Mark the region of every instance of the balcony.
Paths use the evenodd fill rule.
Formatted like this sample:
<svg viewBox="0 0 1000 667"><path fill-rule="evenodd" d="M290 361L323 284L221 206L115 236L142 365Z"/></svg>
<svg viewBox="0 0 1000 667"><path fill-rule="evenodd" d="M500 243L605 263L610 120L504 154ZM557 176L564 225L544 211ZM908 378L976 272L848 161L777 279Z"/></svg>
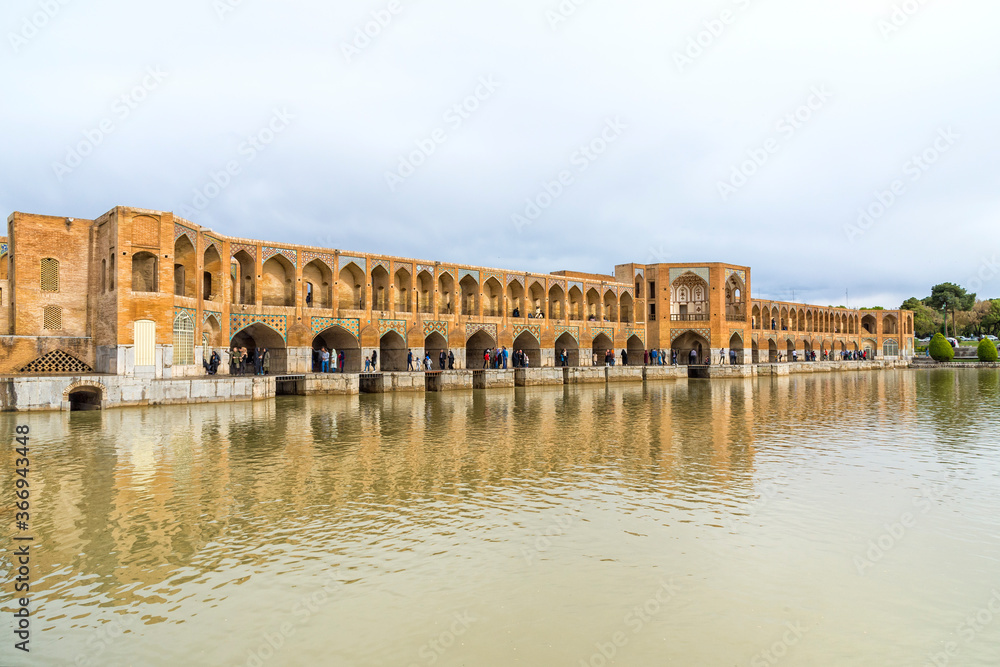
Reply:
<svg viewBox="0 0 1000 667"><path fill-rule="evenodd" d="M677 322L700 321L709 321L709 314L671 314L671 321Z"/></svg>

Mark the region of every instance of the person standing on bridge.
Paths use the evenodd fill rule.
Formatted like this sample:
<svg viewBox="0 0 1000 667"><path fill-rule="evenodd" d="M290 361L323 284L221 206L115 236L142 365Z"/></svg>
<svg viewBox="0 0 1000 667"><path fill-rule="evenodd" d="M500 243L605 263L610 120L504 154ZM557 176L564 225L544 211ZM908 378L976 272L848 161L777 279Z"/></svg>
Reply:
<svg viewBox="0 0 1000 667"><path fill-rule="evenodd" d="M689 365L696 365L698 361L698 354L695 349L691 349L689 355Z"/></svg>
<svg viewBox="0 0 1000 667"><path fill-rule="evenodd" d="M446 367L447 356L445 351L441 350L439 354L438 362L440 370L444 370Z"/></svg>
<svg viewBox="0 0 1000 667"><path fill-rule="evenodd" d="M627 366L628 364L628 355L627 350L623 348L621 352L622 366Z"/></svg>
<svg viewBox="0 0 1000 667"><path fill-rule="evenodd" d="M448 355L448 369L453 371L454 367L454 363L455 359L453 351L449 350Z"/></svg>
<svg viewBox="0 0 1000 667"><path fill-rule="evenodd" d="M372 372L376 372L377 368L378 350L376 349L372 351L371 360L371 368Z"/></svg>
<svg viewBox="0 0 1000 667"><path fill-rule="evenodd" d="M412 349L408 349L407 358L407 371L414 371L413 364L413 354Z"/></svg>
<svg viewBox="0 0 1000 667"><path fill-rule="evenodd" d="M329 373L330 352L323 346L320 351L320 373Z"/></svg>

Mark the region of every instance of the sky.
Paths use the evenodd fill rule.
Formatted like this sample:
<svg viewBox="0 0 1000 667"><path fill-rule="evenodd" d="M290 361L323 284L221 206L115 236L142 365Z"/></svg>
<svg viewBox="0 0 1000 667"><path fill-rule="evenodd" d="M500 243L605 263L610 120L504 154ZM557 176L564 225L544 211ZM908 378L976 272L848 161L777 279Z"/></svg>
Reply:
<svg viewBox="0 0 1000 667"><path fill-rule="evenodd" d="M908 296L926 296L935 283L954 281L985 297L1000 297L997 251L1000 58L995 35L1000 6L994 1L844 0L817 3L785 0L504 0L381 0L343 3L251 0L177 0L167 3L60 0L8 0L0 9L0 86L5 98L0 108L0 209L91 219L118 205L169 211L222 234L517 270L611 273L616 263L721 262L752 266L753 297L829 305L897 307Z"/></svg>

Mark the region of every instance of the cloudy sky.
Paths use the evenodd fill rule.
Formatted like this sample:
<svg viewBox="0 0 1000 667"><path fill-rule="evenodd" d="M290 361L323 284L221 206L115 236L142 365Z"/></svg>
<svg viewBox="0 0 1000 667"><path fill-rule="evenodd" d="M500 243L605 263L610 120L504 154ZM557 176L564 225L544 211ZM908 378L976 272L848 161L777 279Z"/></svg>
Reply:
<svg viewBox="0 0 1000 667"><path fill-rule="evenodd" d="M1000 296L1000 270L992 277L997 247L1000 59L995 43L1000 7L995 1L843 0L819 3L785 0L504 0L379 0L359 2L195 0L154 3L66 0L9 0L0 8L3 159L0 163L0 209L92 218L117 205L169 210L224 234L533 271L568 269L607 273L619 262L724 261L752 266L755 296L828 304L877 305L892 307L946 279L978 288L980 296Z"/></svg>

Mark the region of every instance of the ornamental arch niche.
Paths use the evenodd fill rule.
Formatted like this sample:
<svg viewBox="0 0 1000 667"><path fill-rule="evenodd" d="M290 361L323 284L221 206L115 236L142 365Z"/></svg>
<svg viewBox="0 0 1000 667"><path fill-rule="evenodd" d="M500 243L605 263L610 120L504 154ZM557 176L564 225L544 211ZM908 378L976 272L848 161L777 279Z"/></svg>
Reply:
<svg viewBox="0 0 1000 667"><path fill-rule="evenodd" d="M466 275L461 280L459 284L461 294L462 312L462 316L477 317L479 313L479 288L478 283L474 277L470 275Z"/></svg>
<svg viewBox="0 0 1000 667"><path fill-rule="evenodd" d="M386 312L390 311L389 276L388 272L382 265L377 265L372 269L371 276L371 285L372 311Z"/></svg>
<svg viewBox="0 0 1000 667"><path fill-rule="evenodd" d="M423 270L418 273L416 281L417 285L417 291L418 311L422 314L433 314L433 306L434 282L432 274L426 270Z"/></svg>
<svg viewBox="0 0 1000 667"><path fill-rule="evenodd" d="M231 265L232 291L232 299L235 304L251 305L255 304L255 291L256 281L255 276L256 264L255 259L244 250L239 250L233 255Z"/></svg>
<svg viewBox="0 0 1000 667"><path fill-rule="evenodd" d="M340 269L338 283L338 303L340 309L349 310L364 310L365 278L365 274L357 264L352 261Z"/></svg>
<svg viewBox="0 0 1000 667"><path fill-rule="evenodd" d="M496 342L491 335L481 329L468 338L466 345L466 367L472 369L479 369L484 367L483 363L485 351L496 347Z"/></svg>
<svg viewBox="0 0 1000 667"><path fill-rule="evenodd" d="M490 277L485 282L483 288L483 295L484 299L483 306L483 316L499 317L503 315L503 290L498 280L494 277Z"/></svg>
<svg viewBox="0 0 1000 667"><path fill-rule="evenodd" d="M333 273L329 266L320 259L314 259L303 267L303 304L308 308L332 309L333 305Z"/></svg>
<svg viewBox="0 0 1000 667"><path fill-rule="evenodd" d="M677 320L708 320L708 300L709 286L706 280L692 271L686 271L675 279L671 286L672 301L671 306L671 316L678 316Z"/></svg>
<svg viewBox="0 0 1000 667"><path fill-rule="evenodd" d="M132 292L158 292L158 260L156 256L150 252L146 251L140 251L132 255Z"/></svg>
<svg viewBox="0 0 1000 667"><path fill-rule="evenodd" d="M313 338L312 349L319 351L324 347L329 351L338 355L342 352L344 353L344 364L343 371L349 373L359 373L362 369L362 352L358 338L345 328L338 326L333 326L324 330ZM335 366L333 357L331 359L331 369Z"/></svg>
<svg viewBox="0 0 1000 667"><path fill-rule="evenodd" d="M674 340L671 346L672 352L676 352L678 365L688 365L692 362L691 352L695 351L694 364L702 364L707 359L707 355L710 349L709 342L706 337L693 331L686 331Z"/></svg>
<svg viewBox="0 0 1000 667"><path fill-rule="evenodd" d="M595 336L592 343L592 354L596 355L598 365L604 364L605 355L608 350L614 351L614 347L613 342L609 336L602 332Z"/></svg>
<svg viewBox="0 0 1000 667"><path fill-rule="evenodd" d="M181 234L174 243L174 295L195 299L197 286L196 261L196 250L187 234Z"/></svg>
<svg viewBox="0 0 1000 667"><path fill-rule="evenodd" d="M405 268L400 268L395 272L394 279L394 294L395 308L396 312L410 313L413 309L413 301L412 296L413 292L411 275L410 271Z"/></svg>
<svg viewBox="0 0 1000 667"><path fill-rule="evenodd" d="M571 367L580 366L579 345L576 339L568 332L564 332L555 340L555 350L557 365L561 353L565 351L567 358L567 365Z"/></svg>
<svg viewBox="0 0 1000 667"><path fill-rule="evenodd" d="M512 317L516 309L518 317L526 317L528 313L525 308L524 297L524 287L518 279L512 279L507 286L507 292L508 306L510 311Z"/></svg>
<svg viewBox="0 0 1000 667"><path fill-rule="evenodd" d="M208 301L223 301L223 293L222 273L223 267L221 256L215 244L210 244L206 249L204 253L204 260L202 286L202 299Z"/></svg>
<svg viewBox="0 0 1000 667"><path fill-rule="evenodd" d="M266 306L295 307L295 268L287 258L277 253L263 264L261 284L262 298L262 304Z"/></svg>
<svg viewBox="0 0 1000 667"><path fill-rule="evenodd" d="M451 315L455 313L455 305L454 301L455 287L455 279L449 271L443 271L438 278L438 312L442 315Z"/></svg>
<svg viewBox="0 0 1000 667"><path fill-rule="evenodd" d="M254 323L236 333L230 340L230 347L246 347L248 351L256 347L266 348L268 352L267 366L269 375L284 374L287 370L287 357L286 344L283 336L273 329L261 323Z"/></svg>
<svg viewBox="0 0 1000 667"><path fill-rule="evenodd" d="M406 342L398 332L394 331L388 331L380 338L379 351L379 358L378 362L379 368L374 370L390 372L398 372L406 370L407 362L407 351Z"/></svg>
<svg viewBox="0 0 1000 667"><path fill-rule="evenodd" d="M541 366L541 353L540 344L537 338L533 334L528 331L522 331L514 340L512 346L514 352L520 350L524 352L528 358L529 362L529 367L537 368Z"/></svg>
<svg viewBox="0 0 1000 667"><path fill-rule="evenodd" d="M746 294L745 285L743 281L737 273L733 273L726 281L726 310L727 320L732 321L744 321L746 318Z"/></svg>

